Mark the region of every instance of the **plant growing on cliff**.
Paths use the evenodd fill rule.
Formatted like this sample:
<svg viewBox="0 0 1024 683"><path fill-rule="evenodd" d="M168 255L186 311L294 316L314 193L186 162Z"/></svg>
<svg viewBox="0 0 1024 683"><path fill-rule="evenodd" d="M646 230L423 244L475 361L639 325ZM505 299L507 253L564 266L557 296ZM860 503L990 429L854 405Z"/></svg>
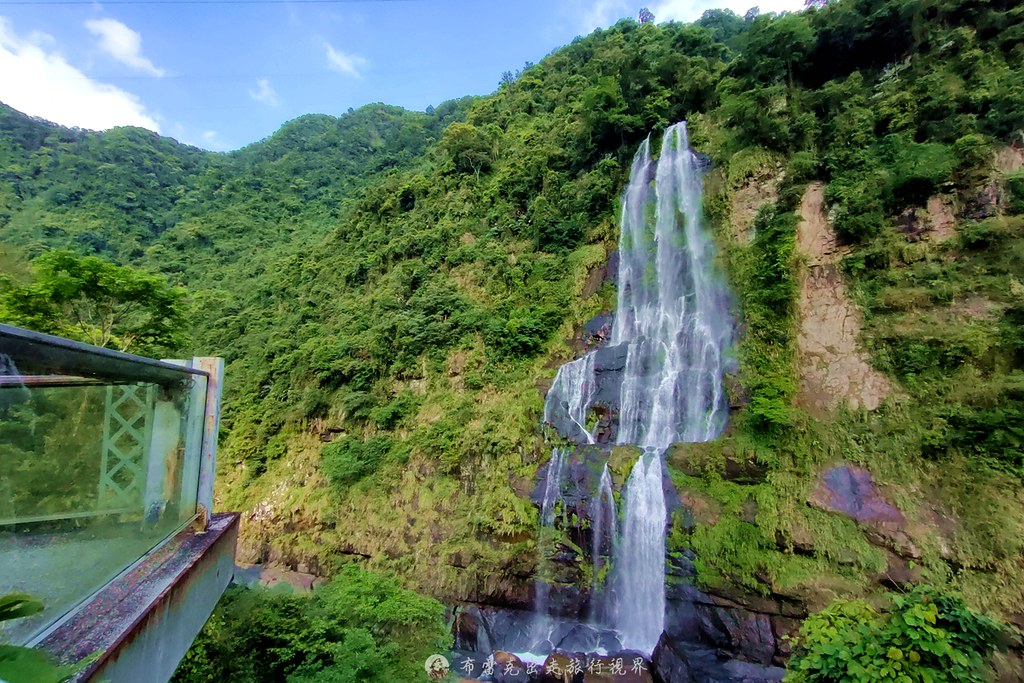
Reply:
<svg viewBox="0 0 1024 683"><path fill-rule="evenodd" d="M211 683L215 681L301 683L315 681L335 683L367 683L415 679L422 674L422 662L432 653L444 651L451 643L445 627L443 606L436 601L401 588L396 579L348 565L327 585L306 596L259 588L230 589L180 665L174 679L180 683Z"/></svg>
<svg viewBox="0 0 1024 683"><path fill-rule="evenodd" d="M928 586L919 586L906 595L894 596L889 613L880 613L864 600L840 600L806 620L801 628L785 682L790 683L867 683L879 681L895 681L903 683L985 682L986 657L1005 643L1009 633L1004 626L967 608L959 598L943 594Z"/></svg>

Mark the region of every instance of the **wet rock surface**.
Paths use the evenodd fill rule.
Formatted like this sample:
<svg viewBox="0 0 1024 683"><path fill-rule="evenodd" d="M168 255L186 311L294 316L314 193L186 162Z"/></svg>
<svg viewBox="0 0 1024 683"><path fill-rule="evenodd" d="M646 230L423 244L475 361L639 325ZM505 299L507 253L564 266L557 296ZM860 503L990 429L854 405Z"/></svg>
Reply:
<svg viewBox="0 0 1024 683"><path fill-rule="evenodd" d="M654 679L657 683L779 683L785 675L785 670L779 667L765 665L724 657L714 649L702 644L683 641L674 641L663 635L652 655L652 664Z"/></svg>
<svg viewBox="0 0 1024 683"><path fill-rule="evenodd" d="M889 548L901 556L919 559L921 553L908 535L905 516L883 497L870 472L854 465L843 464L828 469L820 475L819 484L808 502L813 506L823 510L847 516L857 522L864 530L870 540L877 545Z"/></svg>
<svg viewBox="0 0 1024 683"><path fill-rule="evenodd" d="M546 640L536 644L535 617L531 612L472 605L456 608L452 619L457 651L453 671L463 676L464 672L456 667L467 659L476 665L476 680L615 682L690 683L765 683L781 681L785 671L779 667L791 654L785 636L794 634L805 614L800 606L781 600L751 596L707 594L677 577L669 583L665 631L650 658L638 652L622 651L616 633L571 619L552 620ZM546 662L531 665L528 657L511 654L529 652L532 648L550 652ZM491 677L480 676L481 666L492 655L494 659ZM484 652L460 650L473 642L485 647ZM691 558L681 555L683 567Z"/></svg>

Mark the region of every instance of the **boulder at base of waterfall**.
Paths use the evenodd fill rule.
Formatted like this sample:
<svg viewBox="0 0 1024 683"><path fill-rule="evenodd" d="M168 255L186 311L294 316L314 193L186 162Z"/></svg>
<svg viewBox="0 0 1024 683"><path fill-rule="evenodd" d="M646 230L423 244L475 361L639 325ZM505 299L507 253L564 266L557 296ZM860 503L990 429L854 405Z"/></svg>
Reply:
<svg viewBox="0 0 1024 683"><path fill-rule="evenodd" d="M689 662L683 653L689 644L674 640L670 640L664 633L652 654L652 665L656 682L661 683L695 683Z"/></svg>
<svg viewBox="0 0 1024 683"><path fill-rule="evenodd" d="M663 634L652 655L652 666L655 682L660 683L780 683L785 675L785 670L778 667L747 662L740 660L721 657L714 648L699 644L674 640Z"/></svg>
<svg viewBox="0 0 1024 683"><path fill-rule="evenodd" d="M492 648L484 616L479 607L475 605L461 605L456 607L453 614L452 633L454 640L454 649L473 652L490 652Z"/></svg>
<svg viewBox="0 0 1024 683"><path fill-rule="evenodd" d="M533 683L539 679L532 673L533 667L529 667L516 654L499 650L493 653L494 663L491 679L495 683Z"/></svg>
<svg viewBox="0 0 1024 683"><path fill-rule="evenodd" d="M586 656L579 653L555 652L548 656L540 670L540 683L582 683L586 664Z"/></svg>
<svg viewBox="0 0 1024 683"><path fill-rule="evenodd" d="M533 628L535 617L533 613L524 611L485 607L481 607L480 612L483 618L490 644L494 647L508 651L528 651L533 644Z"/></svg>
<svg viewBox="0 0 1024 683"><path fill-rule="evenodd" d="M622 645L616 633L605 629L599 629L587 624L576 623L557 644L556 649L563 652L593 652L601 650L612 652L622 649Z"/></svg>
<svg viewBox="0 0 1024 683"><path fill-rule="evenodd" d="M741 608L725 608L713 605L699 604L696 609L699 620L699 631L704 641L748 661L760 664L770 664L775 654L776 642L769 615L752 612Z"/></svg>
<svg viewBox="0 0 1024 683"><path fill-rule="evenodd" d="M785 668L755 664L738 660L730 660L724 665L724 669L730 677L728 680L738 683L781 683L786 674Z"/></svg>
<svg viewBox="0 0 1024 683"><path fill-rule="evenodd" d="M630 650L607 655L592 655L588 656L583 676L583 683L653 683L652 664L641 654Z"/></svg>
<svg viewBox="0 0 1024 683"><path fill-rule="evenodd" d="M490 653L454 651L449 655L450 671L457 677L462 677L469 680L480 681L492 681L491 675L484 672L488 669L486 663Z"/></svg>

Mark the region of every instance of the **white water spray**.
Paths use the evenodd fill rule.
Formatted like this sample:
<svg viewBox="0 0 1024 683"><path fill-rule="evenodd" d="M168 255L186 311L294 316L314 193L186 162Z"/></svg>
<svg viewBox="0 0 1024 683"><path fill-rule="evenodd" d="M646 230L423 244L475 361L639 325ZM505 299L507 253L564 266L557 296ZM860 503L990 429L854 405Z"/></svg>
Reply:
<svg viewBox="0 0 1024 683"><path fill-rule="evenodd" d="M712 243L702 222L700 170L697 157L689 147L685 122L667 129L654 173L653 192L650 184L651 160L649 142L644 142L634 158L629 186L623 198L618 301L611 342L629 344L620 398L619 444L636 444L646 449L632 470L624 490L625 510L614 561L616 601L614 624L625 647L651 653L665 626L665 544L666 508L662 477L662 454L671 443L704 441L717 437L725 423L727 407L722 388L723 353L733 340L728 295L723 282L714 277Z"/></svg>
<svg viewBox="0 0 1024 683"><path fill-rule="evenodd" d="M592 503L595 564L605 535L614 538L612 590L594 589L591 614L617 631L625 648L651 653L663 631L665 615L665 536L667 511L663 487L663 452L671 443L706 441L718 436L725 424L728 408L722 385L723 357L733 340L729 297L724 282L714 275L712 242L702 220L700 163L690 147L685 122L667 129L657 162L652 159L649 139L643 142L633 159L630 178L622 203L617 306L610 344L626 344L627 356L620 390L617 443L638 445L644 449L624 486L622 520L618 530L606 527L605 504L611 497L611 480L606 467ZM586 421L597 389L594 352L561 367L545 402L544 421L560 426L563 436L578 443L595 443ZM556 448L549 466L541 521L551 525L565 465L565 453ZM548 588L539 589L546 615Z"/></svg>

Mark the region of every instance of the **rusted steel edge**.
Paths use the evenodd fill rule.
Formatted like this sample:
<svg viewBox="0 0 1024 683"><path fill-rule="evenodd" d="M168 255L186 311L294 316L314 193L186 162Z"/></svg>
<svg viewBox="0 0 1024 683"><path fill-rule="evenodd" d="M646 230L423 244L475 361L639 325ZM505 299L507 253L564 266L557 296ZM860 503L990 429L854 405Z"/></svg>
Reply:
<svg viewBox="0 0 1024 683"><path fill-rule="evenodd" d="M206 516L206 520L210 521L210 513L214 507L213 491L216 472L216 459L219 436L222 387L225 363L222 357L198 357L193 359L193 367L205 373L208 378L202 438L197 498L198 514Z"/></svg>
<svg viewBox="0 0 1024 683"><path fill-rule="evenodd" d="M64 663L77 663L89 657L94 659L71 680L86 681L116 655L122 647L134 637L151 614L172 600L175 591L209 555L208 551L222 539L237 533L240 515L236 513L218 513L213 515L208 530L203 533L196 533L190 529L183 530L130 572L114 580L43 639L37 647L48 652Z"/></svg>
<svg viewBox="0 0 1024 683"><path fill-rule="evenodd" d="M29 357L40 365L61 368L74 368L76 373L83 372L109 380L154 382L160 384L179 381L188 376L207 374L201 369L177 366L154 359L100 347L0 323L0 347L13 356L18 355Z"/></svg>

